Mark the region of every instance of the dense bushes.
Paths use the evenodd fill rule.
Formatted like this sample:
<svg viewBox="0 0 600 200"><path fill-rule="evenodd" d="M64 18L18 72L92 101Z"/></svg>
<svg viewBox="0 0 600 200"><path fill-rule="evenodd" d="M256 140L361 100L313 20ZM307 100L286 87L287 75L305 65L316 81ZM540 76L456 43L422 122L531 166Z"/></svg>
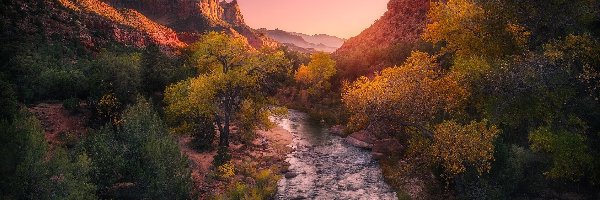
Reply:
<svg viewBox="0 0 600 200"><path fill-rule="evenodd" d="M5 73L10 74L10 82L17 86L17 94L20 99L26 102L29 102L46 99L64 99L81 95L87 91L87 76L85 75L86 67L78 64L76 54L67 47L56 45L41 44L34 46L34 43L22 43L15 52L15 55L11 57L5 67Z"/></svg>
<svg viewBox="0 0 600 200"><path fill-rule="evenodd" d="M84 154L77 154L70 157L65 150L58 148L49 151L41 126L35 117L30 114L25 110L21 110L20 112L16 113L9 119L0 119L0 130L2 130L0 137L0 160L2 160L0 168L0 176L3 177L0 181L0 191L3 195L3 198L28 199L95 199L94 195L95 185L91 183L87 175L89 173L91 165L90 159Z"/></svg>
<svg viewBox="0 0 600 200"><path fill-rule="evenodd" d="M98 195L104 198L113 198L186 199L191 197L191 181L187 158L179 152L177 143L168 133L166 127L157 114L145 100L139 99L135 105L126 109L121 119L121 125L115 126L109 124L90 135L80 148L88 154L93 164L91 173L92 179L98 186Z"/></svg>

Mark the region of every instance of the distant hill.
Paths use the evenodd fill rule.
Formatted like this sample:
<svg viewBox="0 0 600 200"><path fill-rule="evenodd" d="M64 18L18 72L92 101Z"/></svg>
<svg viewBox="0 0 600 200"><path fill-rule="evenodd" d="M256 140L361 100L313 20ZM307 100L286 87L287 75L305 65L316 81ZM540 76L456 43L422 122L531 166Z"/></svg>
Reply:
<svg viewBox="0 0 600 200"><path fill-rule="evenodd" d="M293 49L304 52L308 52L321 51L330 53L335 51L337 48L341 47L345 40L337 37L324 34L310 35L299 33L283 31L278 29L270 30L262 28L257 30L262 33L263 33L269 37Z"/></svg>
<svg viewBox="0 0 600 200"><path fill-rule="evenodd" d="M300 36L306 41L310 43L317 44L322 44L329 47L333 47L337 48L341 47L346 40L347 39L340 38L335 36L331 36L326 34L321 34L309 35L301 33L291 32L290 33L294 35Z"/></svg>

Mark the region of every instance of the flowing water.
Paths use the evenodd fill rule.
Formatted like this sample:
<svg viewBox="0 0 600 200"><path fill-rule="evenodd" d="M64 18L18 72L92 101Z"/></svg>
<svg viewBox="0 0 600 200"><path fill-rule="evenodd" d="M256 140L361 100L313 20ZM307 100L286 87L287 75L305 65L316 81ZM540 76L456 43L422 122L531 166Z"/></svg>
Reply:
<svg viewBox="0 0 600 200"><path fill-rule="evenodd" d="M293 134L293 140L291 147L295 150L287 156L287 160L290 164L289 171L278 183L278 191L275 199L384 199L397 199L394 191L384 182L381 171L369 152L346 144L342 138L329 134L319 123L311 122L306 114L290 109L289 115L284 118L273 119L278 124Z"/></svg>

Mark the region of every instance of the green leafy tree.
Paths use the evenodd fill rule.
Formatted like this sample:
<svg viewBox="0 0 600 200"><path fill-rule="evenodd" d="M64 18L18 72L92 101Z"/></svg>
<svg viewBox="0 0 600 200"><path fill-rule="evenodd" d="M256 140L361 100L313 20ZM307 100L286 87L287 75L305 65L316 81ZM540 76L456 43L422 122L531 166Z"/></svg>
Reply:
<svg viewBox="0 0 600 200"><path fill-rule="evenodd" d="M160 47L156 45L151 45L144 50L141 55L141 59L140 63L141 67L140 71L141 85L144 92L148 93L161 92L170 84L187 78L194 75L195 71L193 68L186 65L180 65L178 57L174 55L169 55L161 51Z"/></svg>
<svg viewBox="0 0 600 200"><path fill-rule="evenodd" d="M90 69L90 84L91 96L95 101L100 100L105 94L112 94L120 103L125 104L134 103L138 94L139 94L141 86L140 64L141 56L139 53L121 53L111 52L107 50L102 50L97 57L86 64Z"/></svg>
<svg viewBox="0 0 600 200"><path fill-rule="evenodd" d="M230 139L230 128L233 122L237 122L241 130L251 131L268 121L263 119L249 121L244 113L260 113L254 116L263 118L269 115L261 114L269 111L267 106L269 102L265 95L265 88L268 83L269 75L287 69L283 67L289 63L282 52L278 51L273 52L257 51L251 50L242 38L233 38L223 33L211 32L203 36L200 41L191 45L192 60L203 74L195 78L177 83L168 87L165 93L165 100L167 104L167 114L173 118L185 117L188 113L197 118L212 119L219 132L219 146L227 149ZM242 109L252 109L252 111L242 112ZM188 125L194 121L188 120ZM253 106L243 106L249 104Z"/></svg>
<svg viewBox="0 0 600 200"><path fill-rule="evenodd" d="M546 126L540 127L532 131L529 136L529 140L531 143L531 149L535 152L541 152L549 154L552 162L550 169L544 173L548 177L556 179L577 180L590 173L592 168L593 157L587 144L587 137L583 134L586 128L587 128L580 119L571 118L570 120L573 126L570 130L566 129L554 130L550 127Z"/></svg>

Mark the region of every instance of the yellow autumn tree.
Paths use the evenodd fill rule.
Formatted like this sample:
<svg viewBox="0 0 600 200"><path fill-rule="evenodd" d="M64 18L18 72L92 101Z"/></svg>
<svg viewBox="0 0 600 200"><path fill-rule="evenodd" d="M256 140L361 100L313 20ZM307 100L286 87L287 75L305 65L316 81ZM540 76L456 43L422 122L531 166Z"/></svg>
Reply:
<svg viewBox="0 0 600 200"><path fill-rule="evenodd" d="M311 60L308 65L304 65L300 66L296 73L294 77L296 81L306 87L311 95L317 95L324 92L328 91L331 87L330 80L336 73L336 62L332 59L330 54L324 53L316 53L311 56Z"/></svg>
<svg viewBox="0 0 600 200"><path fill-rule="evenodd" d="M398 132L407 127L415 127L422 130L424 134L432 135L425 127L436 115L454 110L462 104L469 94L467 90L461 86L457 77L452 74L445 74L438 64L435 57L422 52L414 52L402 66L387 68L371 79L364 77L345 87L342 96L342 101L352 115L350 124L356 127L365 127L377 128L389 132Z"/></svg>
<svg viewBox="0 0 600 200"><path fill-rule="evenodd" d="M491 168L491 163L494 159L494 141L501 132L495 125L490 125L484 120L480 122L473 121L465 126L455 121L446 121L435 126L433 142L431 149L431 153L435 159L441 163L444 167L446 176L450 177L462 173L469 167L474 167L481 174L488 172Z"/></svg>
<svg viewBox="0 0 600 200"><path fill-rule="evenodd" d="M166 115L174 121L180 121L174 129L179 131L193 130L194 124L200 123L199 119L209 119L213 122L206 128L218 127L219 135L219 147L224 150L229 146L230 134L230 129L233 124L237 125L240 131L252 131L256 128L265 127L266 119L270 110L265 88L269 85L269 75L285 69L282 65L288 65L287 60L281 51L258 51L250 48L242 38L231 37L223 33L211 32L204 35L198 42L191 45L191 62L203 73L197 77L174 84L168 87L165 92L165 100L167 104Z"/></svg>
<svg viewBox="0 0 600 200"><path fill-rule="evenodd" d="M434 43L444 43L446 51L455 53L460 57L482 56L488 58L494 58L513 53L524 48L531 34L525 27L512 21L517 21L509 16L491 12L472 0L449 0L432 2L428 15L429 24L427 24L424 32L422 38L426 41Z"/></svg>

